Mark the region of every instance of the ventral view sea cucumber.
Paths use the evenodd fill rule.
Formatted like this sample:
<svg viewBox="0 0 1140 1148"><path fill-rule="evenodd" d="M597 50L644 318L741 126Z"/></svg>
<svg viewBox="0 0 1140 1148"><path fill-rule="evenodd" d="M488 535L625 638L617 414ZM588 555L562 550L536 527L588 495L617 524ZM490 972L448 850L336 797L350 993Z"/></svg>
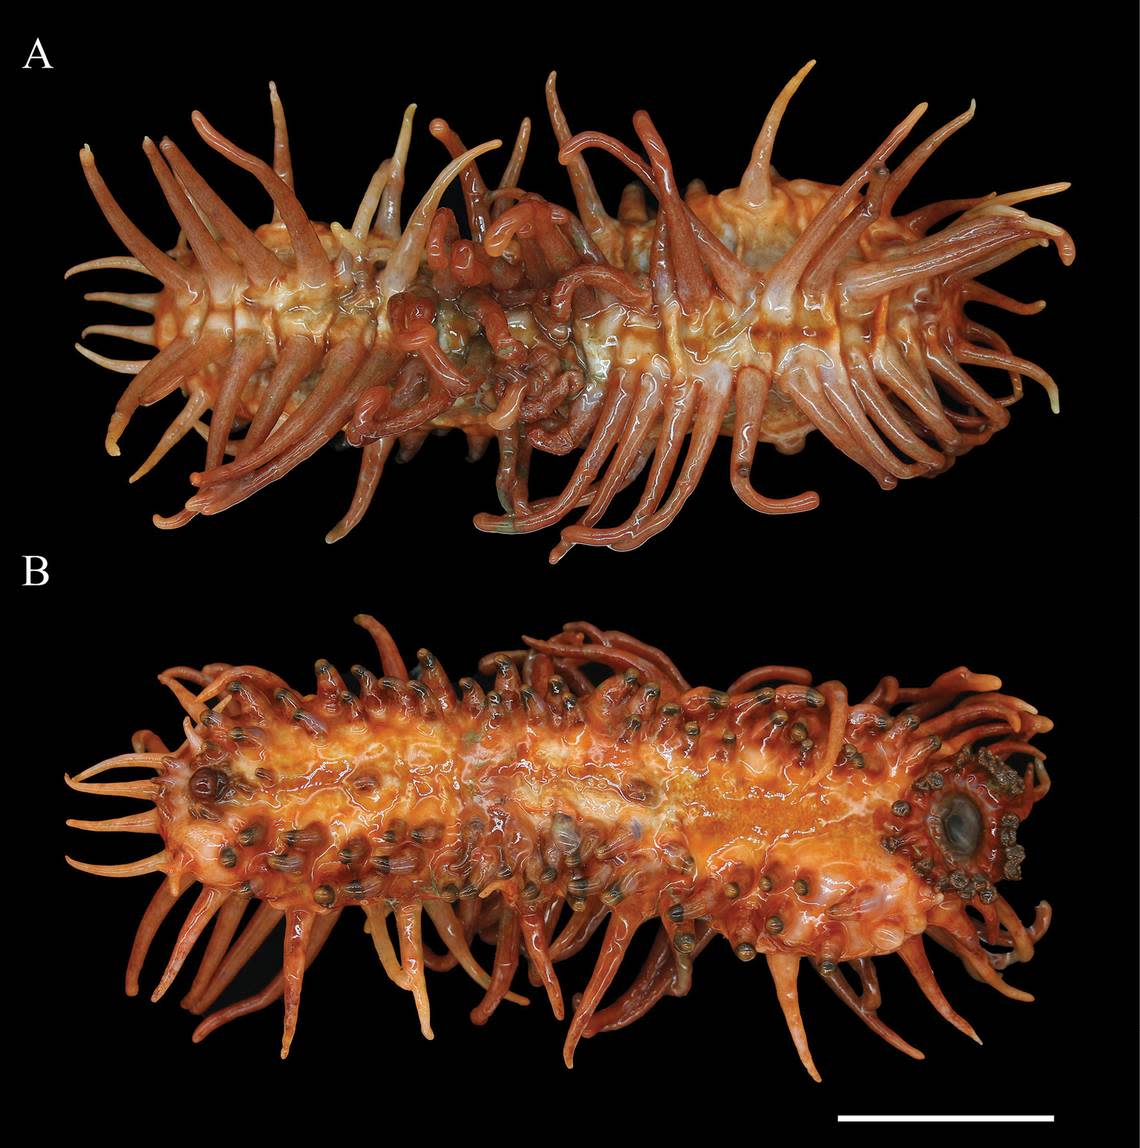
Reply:
<svg viewBox="0 0 1140 1148"><path fill-rule="evenodd" d="M151 801L151 808L107 821L70 821L79 830L158 834L162 847L140 860L114 865L70 864L105 876L163 875L130 949L125 988L133 996L153 937L181 897L196 891L152 1000L165 995L200 941L205 947L182 1004L202 1018L193 1039L284 998L283 1057L294 1040L306 972L344 912L364 924L387 978L410 995L424 1036L433 1036L428 987L434 974L459 966L484 991L470 1018L485 1024L503 1001L526 1005L525 977L569 1025L562 1055L571 1067L580 1041L633 1023L664 997L688 994L699 954L717 937L770 973L793 1043L806 1070L817 1080L796 986L805 964L872 1030L907 1056L924 1055L881 1019L875 958L898 955L933 1008L967 1037L979 1038L936 983L923 938L954 952L971 975L1013 999L1032 1000L1002 976L1007 967L1030 959L1051 918L1044 901L1027 927L997 888L1023 874L1022 824L1051 784L1035 739L1053 724L989 675L954 668L925 687L905 687L888 675L862 700L796 667L765 664L720 690L691 686L665 652L625 634L574 621L552 637L487 655L477 664L481 679L451 679L427 648L410 674L388 631L372 617L360 616L378 648L382 677L356 664L352 690L329 661L317 661L315 692L295 691L271 671L250 665L178 666L159 675L185 711L183 743L171 750L150 730L135 734L132 753L107 759L66 780L74 790ZM284 918L282 970L254 997L210 1009ZM581 994L567 996L555 966L583 949L598 931L596 965ZM635 933L644 926L654 934L643 965L624 992L609 992ZM146 774L130 780L90 780L121 769ZM494 948L488 959L472 951L477 940Z"/></svg>
<svg viewBox="0 0 1140 1148"><path fill-rule="evenodd" d="M906 478L936 475L1007 425L1028 377L1058 403L1055 382L973 314L974 305L1033 315L1044 303L1017 301L978 281L981 275L1031 248L1053 244L1067 265L1076 253L1068 233L1017 206L1068 187L1059 182L1014 192L947 199L896 215L897 200L929 157L975 115L973 104L889 166L927 108L921 103L892 128L842 185L779 177L771 164L778 128L810 62L780 92L761 127L740 185L711 195L698 179L681 192L669 150L646 110L632 117L637 147L598 131L572 132L549 77L548 112L573 192L575 210L527 191L523 168L532 126L526 118L492 188L478 163L500 140L469 148L449 123L434 118L429 130L452 157L405 223L401 205L415 106L407 108L395 143L346 224L312 222L293 191L293 166L282 102L270 85L274 138L270 163L238 147L198 111L191 118L204 143L258 180L273 201L273 220L252 231L238 218L172 139L144 140L145 157L181 230L171 251L160 250L120 209L86 145L80 155L84 174L107 220L130 253L80 263L67 273L124 268L154 276L161 289L87 295L151 315L150 325L97 324L83 332L153 346L153 358L112 358L79 344L86 357L131 377L112 414L105 447L114 456L134 412L178 392L183 406L131 479L142 478L182 437L198 431L206 453L185 507L155 523L173 528L239 504L334 440L360 449L359 478L347 511L326 537L334 542L359 524L391 455L410 459L431 432L464 431L474 458L496 440L498 512L476 515L477 528L511 535L558 526L553 562L577 544L632 550L670 525L702 478L719 435L730 437L729 484L746 505L767 515L810 511L820 500L812 490L787 498L764 496L753 482L758 445L796 453L815 428L887 490ZM592 148L632 173L614 217L600 198L585 159ZM577 455L562 491L532 496L539 454ZM440 199L455 178L461 182L467 217L461 222ZM640 494L625 518L612 509L620 492L640 481ZM978 367L1002 385L980 384Z"/></svg>

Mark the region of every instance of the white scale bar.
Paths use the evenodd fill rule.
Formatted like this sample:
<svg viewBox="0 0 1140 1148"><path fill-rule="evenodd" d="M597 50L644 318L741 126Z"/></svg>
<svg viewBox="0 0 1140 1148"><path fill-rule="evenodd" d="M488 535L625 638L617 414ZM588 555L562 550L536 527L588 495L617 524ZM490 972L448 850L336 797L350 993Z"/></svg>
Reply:
<svg viewBox="0 0 1140 1148"><path fill-rule="evenodd" d="M961 1114L945 1115L923 1114L908 1115L894 1114L875 1115L867 1114L836 1115L839 1123L875 1123L880 1122L897 1123L908 1122L931 1123L1052 1123L1056 1118L1052 1115L965 1115Z"/></svg>

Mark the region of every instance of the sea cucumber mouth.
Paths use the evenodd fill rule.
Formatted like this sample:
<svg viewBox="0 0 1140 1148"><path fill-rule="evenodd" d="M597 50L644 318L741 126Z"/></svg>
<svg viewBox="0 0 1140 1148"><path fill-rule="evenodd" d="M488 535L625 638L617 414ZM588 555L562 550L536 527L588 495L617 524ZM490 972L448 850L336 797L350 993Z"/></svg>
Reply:
<svg viewBox="0 0 1140 1148"><path fill-rule="evenodd" d="M1018 840L1018 828L1048 786L1033 782L1043 776L1043 766L1029 753L1024 775L984 745L959 751L952 760L918 778L904 799L892 805L894 835L883 840L886 849L908 855L922 879L945 893L967 901L991 902L996 895L993 885L1000 880L1019 880L1027 852Z"/></svg>
<svg viewBox="0 0 1140 1148"><path fill-rule="evenodd" d="M974 801L961 792L952 795L945 801L934 806L930 819L937 824L944 855L951 861L968 861L976 852L981 842L984 826L983 816Z"/></svg>

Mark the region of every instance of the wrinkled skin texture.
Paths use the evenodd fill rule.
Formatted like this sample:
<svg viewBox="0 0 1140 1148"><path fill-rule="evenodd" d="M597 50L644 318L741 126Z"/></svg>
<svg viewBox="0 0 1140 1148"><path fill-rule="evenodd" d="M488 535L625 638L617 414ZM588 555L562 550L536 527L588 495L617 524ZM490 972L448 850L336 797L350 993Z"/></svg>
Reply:
<svg viewBox="0 0 1140 1148"><path fill-rule="evenodd" d="M148 270L165 284L160 294L114 297L155 317L152 328L87 328L155 345L157 359L121 362L82 352L135 378L117 405L106 440L112 454L134 411L180 389L188 401L136 479L211 411L206 461L184 510L155 522L167 528L231 507L282 476L340 433L363 452L356 494L329 542L352 530L367 508L391 451L411 458L431 431L463 429L475 458L497 439L500 515L480 514L476 526L501 533L531 532L585 511L576 524L563 526L552 562L577 543L632 550L669 525L694 489L721 434L732 437L731 484L745 504L764 513L798 513L818 505L816 493L769 499L751 485L758 444L791 454L815 428L888 489L904 478L937 474L1006 425L1028 374L1058 403L1054 380L963 310L971 300L1027 315L1044 305L1018 303L977 282L978 276L1032 247L1054 244L1066 265L1076 253L1066 232L1013 206L1068 186L943 202L896 217L893 204L927 157L973 116L973 107L928 137L891 171L886 166L926 107L915 108L842 186L778 177L769 162L776 128L807 67L785 87L765 122L741 186L713 195L696 182L681 197L664 143L644 111L633 122L647 159L599 132L572 136L550 81L547 102L575 194L577 214L518 187L530 126L525 122L497 191L489 191L475 162L499 140L468 150L442 119L430 127L454 158L403 228L399 204L412 121L408 112L393 156L380 166L351 228L311 222L294 195L284 118L273 90L276 136L273 168L239 149L195 112L194 123L207 143L258 178L274 200L278 219L253 233L232 216L171 140L147 144L147 156L185 235L170 256L158 250L122 215L85 148L83 170L109 221L134 255L84 263ZM582 154L590 147L614 154L635 175L615 219L601 205ZM532 499L528 484L534 453L566 454L581 450L575 472L559 496ZM612 526L599 525L618 492L643 477L642 495L629 518ZM463 182L469 238L440 198L453 177ZM1009 375L1008 393L992 396L968 372L979 365ZM188 190L215 234L197 217Z"/></svg>
<svg viewBox="0 0 1140 1148"><path fill-rule="evenodd" d="M285 994L287 1050L293 1034L303 971L345 908L361 906L388 976L415 994L424 1035L431 1035L424 970L461 963L488 991L472 1018L482 1024L508 994L520 954L560 1018L566 1009L553 964L577 951L603 922L607 929L594 975L573 1015L564 1053L568 1065L580 1038L630 1023L662 996L688 992L695 956L718 934L745 960L765 955L801 1058L814 1076L794 986L803 957L873 1029L909 1055L922 1055L879 1021L872 958L898 952L942 1015L973 1037L936 986L921 946L924 932L958 954L972 974L1019 998L998 972L1014 960L1028 960L1050 917L1044 904L1033 927L1024 927L994 886L1022 874L1017 829L1049 785L1034 737L1052 724L987 676L955 669L924 689L902 689L889 677L858 705L836 681L813 687L806 671L773 665L743 676L725 692L691 687L663 653L621 633L575 623L553 638L485 658L479 670L495 681L487 693L470 678L453 687L432 654L421 649L418 675L411 679L386 630L362 615L379 648L385 677L354 666L360 692L349 692L331 664L317 663L317 692L301 697L265 669L216 665L162 675L188 712L187 740L173 753L139 734L135 752L97 765L70 783L76 788L153 798L155 810L129 819L80 827L158 832L164 848L146 861L120 867L76 866L117 876L160 870L166 875L132 954L127 990L133 992L150 937L178 891L196 881L203 887L159 990L164 990L211 916L219 921L187 1001L204 1012L255 949L230 941L249 898L262 903L247 932L288 916L283 975L260 996L211 1014L196 1036ZM638 980L616 1002L600 1007L634 930L653 921L659 937ZM106 770L141 765L155 770L155 780L90 786L85 779ZM477 967L467 945L477 936L497 945L492 975ZM425 910L451 954L432 956L420 937ZM838 969L847 962L865 986L858 997ZM395 912L401 957L395 956L385 917ZM585 666L601 666L611 675L593 687Z"/></svg>

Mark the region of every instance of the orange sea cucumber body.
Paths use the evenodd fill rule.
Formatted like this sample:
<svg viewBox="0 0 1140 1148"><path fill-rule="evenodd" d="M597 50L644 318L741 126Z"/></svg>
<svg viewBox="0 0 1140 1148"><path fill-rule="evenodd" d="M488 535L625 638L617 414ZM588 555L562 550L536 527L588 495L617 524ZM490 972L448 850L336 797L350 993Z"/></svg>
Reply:
<svg viewBox="0 0 1140 1148"><path fill-rule="evenodd" d="M207 143L257 178L274 199L277 219L253 233L235 218L171 140L145 144L150 163L185 237L169 256L153 246L120 211L85 148L83 169L108 219L133 254L79 266L147 269L165 284L160 294L114 297L156 317L151 328L88 327L156 346L156 359L121 362L82 352L134 377L115 409L105 442L113 454L134 411L180 389L187 404L134 477L140 477L195 426L207 435L206 460L183 511L155 521L168 528L229 508L277 480L339 434L363 451L356 495L330 542L359 523L392 451L409 458L433 430L462 428L476 456L497 439L501 514L476 517L479 528L504 533L532 532L584 511L578 523L564 526L552 561L578 543L632 550L671 523L697 484L720 433L733 437L730 484L746 505L765 513L797 513L818 505L814 491L783 499L765 497L751 483L758 444L793 453L814 428L888 489L901 479L938 473L1005 426L1027 376L1043 385L1057 408L1057 388L1047 372L1015 355L1003 338L964 310L972 302L1030 315L1044 304L1017 302L977 282L979 276L1032 247L1054 244L1066 265L1076 252L1065 230L1027 214L1016 204L1064 190L1065 184L938 203L896 216L895 202L928 157L973 117L973 107L934 132L891 170L886 167L926 108L919 104L841 186L779 177L770 165L775 132L806 67L782 91L765 121L740 186L712 195L697 181L682 196L667 148L647 112L633 118L644 156L600 132L571 133L550 80L547 105L574 191L576 213L519 187L530 127L526 120L497 190L488 189L476 162L501 141L470 148L440 119L430 125L453 158L403 227L400 204L413 108L408 111L393 155L380 166L351 225L313 223L295 197L281 103L273 90L276 137L273 167L240 150L195 112L194 123ZM587 148L608 151L636 176L612 218L599 200L583 156ZM533 453L564 454L581 451L575 472L558 495L534 499L529 486ZM626 520L600 525L618 492L644 476L641 498ZM455 177L464 184L468 237L440 197ZM979 366L1008 375L1007 393L992 395L970 375Z"/></svg>
<svg viewBox="0 0 1140 1148"><path fill-rule="evenodd" d="M1026 929L994 886L1019 874L1025 854L1016 830L1049 783L1032 738L1052 725L988 676L956 669L924 689L902 689L889 677L859 704L835 681L812 686L805 670L772 665L745 675L724 692L690 686L663 653L624 634L576 623L551 639L484 658L479 669L495 679L487 693L471 678L453 687L432 654L421 649L417 676L410 677L384 627L362 617L378 641L385 677L354 666L360 691L351 693L329 663L318 663L316 693L300 696L265 669L219 665L163 675L188 712L187 740L173 753L143 734L135 752L91 768L71 784L98 792L85 778L125 765L149 767L155 780L111 783L107 792L154 799L155 811L101 826L159 833L164 848L146 861L121 867L77 866L111 874L166 873L132 955L128 986L135 985L150 937L182 888L203 885L160 987L163 991L212 917L218 922L187 1001L199 1013L209 1007L283 912L287 918L284 967L276 990L207 1017L197 1035L284 994L287 1050L295 1027L303 971L345 908L363 906L385 971L416 998L424 1033L431 1034L424 969L460 964L488 990L474 1017L482 1023L508 996L520 956L560 1017L565 1007L553 964L580 949L603 922L607 928L596 970L573 1016L564 1052L568 1065L580 1038L629 1023L666 993L687 993L697 953L718 934L745 960L765 955L801 1058L814 1076L794 987L804 957L872 1028L905 1052L917 1052L877 1019L872 958L898 952L942 1015L973 1036L936 986L922 948L924 932L957 953L973 974L1016 997L998 970L1029 957L1050 919L1047 905ZM659 939L633 987L606 1008L601 1003L635 929L655 920ZM497 945L492 974L480 970L468 947L477 935ZM433 957L421 938L425 911L447 950ZM232 940L249 899L261 902L243 940ZM859 997L838 970L846 962L865 985ZM612 675L594 687L582 670L603 665ZM395 913L400 959L387 932L388 913Z"/></svg>

